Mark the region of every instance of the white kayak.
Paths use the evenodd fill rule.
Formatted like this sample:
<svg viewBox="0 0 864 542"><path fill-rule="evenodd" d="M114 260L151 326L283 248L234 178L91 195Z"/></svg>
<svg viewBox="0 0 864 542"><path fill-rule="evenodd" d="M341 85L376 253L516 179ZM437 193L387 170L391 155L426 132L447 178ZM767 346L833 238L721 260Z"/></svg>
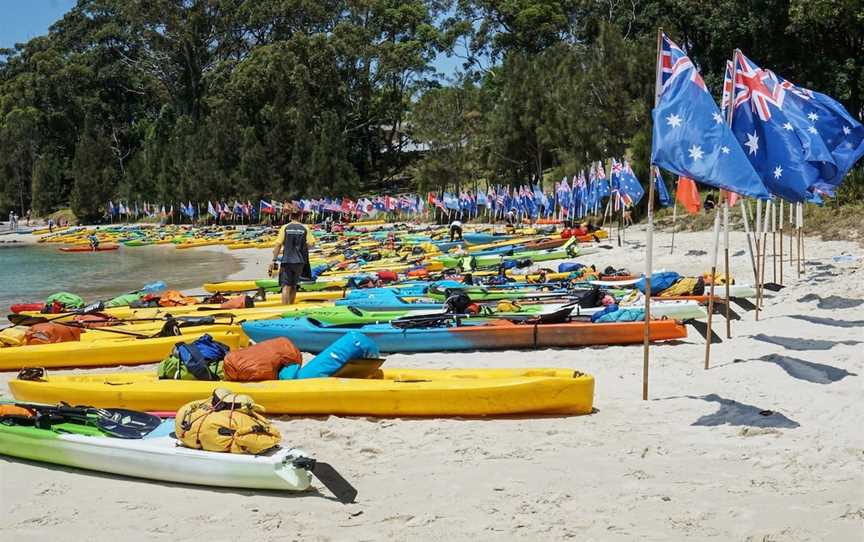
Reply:
<svg viewBox="0 0 864 542"><path fill-rule="evenodd" d="M220 487L298 491L306 490L311 486L310 460L301 450L279 448L266 455L249 455L201 451L179 446L177 440L168 435L131 439L123 439L97 435L64 433L61 425L57 431L29 427L0 425L0 454L32 460L107 473L160 481ZM153 434L165 433L164 426L169 423L172 429L175 420L166 420Z"/></svg>

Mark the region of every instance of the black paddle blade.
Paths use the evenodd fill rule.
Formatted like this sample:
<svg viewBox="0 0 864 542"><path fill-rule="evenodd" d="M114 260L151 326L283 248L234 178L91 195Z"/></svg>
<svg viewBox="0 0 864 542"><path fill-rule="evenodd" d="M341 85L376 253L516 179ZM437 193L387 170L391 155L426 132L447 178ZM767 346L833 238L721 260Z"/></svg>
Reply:
<svg viewBox="0 0 864 542"><path fill-rule="evenodd" d="M776 283L770 282L768 283L764 283L763 286L765 289L776 292L781 290L786 287L784 286Z"/></svg>
<svg viewBox="0 0 864 542"><path fill-rule="evenodd" d="M338 472L329 464L317 461L316 460L310 472L343 504L349 504L355 502L358 491Z"/></svg>
<svg viewBox="0 0 864 542"><path fill-rule="evenodd" d="M746 298L732 297L731 301L735 303L745 311L751 311L756 309L756 306Z"/></svg>
<svg viewBox="0 0 864 542"><path fill-rule="evenodd" d="M686 323L690 325L706 340L708 340L708 327L706 322L695 320L690 320ZM711 329L711 344L719 344L723 342L722 339Z"/></svg>
<svg viewBox="0 0 864 542"><path fill-rule="evenodd" d="M31 316L23 314L9 314L7 318L11 324L18 326L31 326L42 323L45 323L49 321L47 318L40 316Z"/></svg>
<svg viewBox="0 0 864 542"><path fill-rule="evenodd" d="M148 413L123 409L94 409L98 417L97 425L100 430L113 437L124 439L142 439L161 425L162 421L159 417Z"/></svg>

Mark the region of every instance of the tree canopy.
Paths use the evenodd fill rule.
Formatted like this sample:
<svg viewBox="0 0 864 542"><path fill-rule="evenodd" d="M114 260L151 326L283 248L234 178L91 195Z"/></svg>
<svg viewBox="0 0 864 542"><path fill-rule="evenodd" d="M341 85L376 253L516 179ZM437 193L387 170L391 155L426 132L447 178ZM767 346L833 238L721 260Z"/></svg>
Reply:
<svg viewBox="0 0 864 542"><path fill-rule="evenodd" d="M485 182L508 183L571 172L595 159L628 154L643 179L650 145L656 30L661 26L686 48L716 94L732 48L741 48L754 60L798 84L833 96L860 118L864 109L864 5L855 0L720 0L712 3L687 0L250 0L80 0L48 33L0 53L0 211L47 213L69 204L80 218L99 218L109 198L159 201L347 196L381 190L434 189ZM464 68L446 78L435 72L435 58L442 53L462 58Z"/></svg>

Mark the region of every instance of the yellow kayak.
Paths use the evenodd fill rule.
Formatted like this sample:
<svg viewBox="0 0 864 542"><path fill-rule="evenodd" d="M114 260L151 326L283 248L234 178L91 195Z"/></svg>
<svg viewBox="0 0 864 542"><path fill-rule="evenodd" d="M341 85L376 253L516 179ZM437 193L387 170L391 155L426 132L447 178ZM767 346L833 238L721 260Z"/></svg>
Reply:
<svg viewBox="0 0 864 542"><path fill-rule="evenodd" d="M176 343L180 341L192 341L204 332L186 333L182 337L170 337L146 339L127 338L110 340L71 342L8 348L0 349L0 371L17 370L26 367L79 367L121 365L132 365L158 362L167 357ZM224 343L233 349L249 345L248 338L239 329L239 325L210 333L215 340Z"/></svg>
<svg viewBox="0 0 864 542"><path fill-rule="evenodd" d="M149 318L163 318L168 314L175 316L204 316L220 314L233 314L236 318L251 319L255 315L261 313L271 314L315 307L328 307L333 305L332 301L312 302L304 302L293 305L282 305L278 295L269 296L267 301L257 302L255 308L243 309L222 309L217 305L193 305L170 307L135 308L127 307L119 307L107 309L101 312L122 320ZM65 315L50 315L51 319L61 322L73 320L76 314L67 312ZM21 313L29 316L46 316L37 312L27 311Z"/></svg>
<svg viewBox="0 0 864 542"><path fill-rule="evenodd" d="M426 370L393 368L380 371L371 378L325 378L247 383L176 380L158 380L154 372L136 372L66 376L49 376L43 381L11 380L9 386L15 398L20 401L54 404L63 402L149 411L174 411L187 402L209 396L216 387L223 387L239 393L249 394L271 414L313 415L319 414L386 416L481 416L519 414L589 414L593 407L594 377L568 369L464 369Z"/></svg>

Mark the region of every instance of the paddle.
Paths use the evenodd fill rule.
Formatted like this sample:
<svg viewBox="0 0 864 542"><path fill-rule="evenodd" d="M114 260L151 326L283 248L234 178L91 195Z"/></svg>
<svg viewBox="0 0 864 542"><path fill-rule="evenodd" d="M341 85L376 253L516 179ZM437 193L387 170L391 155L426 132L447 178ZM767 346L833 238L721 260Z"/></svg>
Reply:
<svg viewBox="0 0 864 542"><path fill-rule="evenodd" d="M101 302L97 302L86 306L80 309L62 313L50 318L46 317L39 317L44 319L44 321L36 323L44 323L68 317L70 315L81 315L104 310L104 304ZM23 325L16 323L16 319L27 318L30 316L22 314L9 314L7 317L9 321L15 325Z"/></svg>
<svg viewBox="0 0 864 542"><path fill-rule="evenodd" d="M22 403L15 403L16 406L22 407L36 412L35 425L41 429L50 429L51 425L68 422L75 422L83 424L90 424L95 421L97 427L109 436L125 439L141 439L153 431L162 423L160 418L148 413L123 409L103 409L85 406L72 406L62 403L58 406Z"/></svg>

